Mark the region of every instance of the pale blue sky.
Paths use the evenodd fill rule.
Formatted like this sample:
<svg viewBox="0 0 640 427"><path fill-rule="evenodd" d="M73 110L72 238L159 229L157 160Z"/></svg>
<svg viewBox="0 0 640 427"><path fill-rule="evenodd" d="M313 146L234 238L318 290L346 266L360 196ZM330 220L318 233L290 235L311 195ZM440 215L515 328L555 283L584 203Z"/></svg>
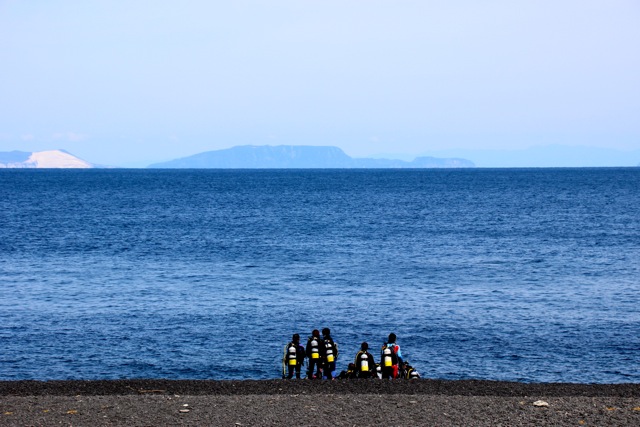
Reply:
<svg viewBox="0 0 640 427"><path fill-rule="evenodd" d="M636 0L584 1L418 1L388 0L194 1L167 2L132 0L122 1L0 0L0 151L63 148L91 162L118 165L140 165L243 144L337 145L350 155L359 157L385 153L417 154L444 149L514 149L553 144L607 147L630 151L640 149L640 2Z"/></svg>

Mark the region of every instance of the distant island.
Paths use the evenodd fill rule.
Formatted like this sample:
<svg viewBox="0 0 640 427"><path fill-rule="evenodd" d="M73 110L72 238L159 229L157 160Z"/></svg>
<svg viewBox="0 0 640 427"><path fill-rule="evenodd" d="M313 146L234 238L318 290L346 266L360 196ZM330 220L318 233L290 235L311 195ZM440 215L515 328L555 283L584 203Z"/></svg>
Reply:
<svg viewBox="0 0 640 427"><path fill-rule="evenodd" d="M149 165L148 168L224 168L228 169L289 168L431 168L471 168L475 167L474 163L466 159L454 158L417 157L412 161L395 160L391 159L357 158L350 157L339 148L331 146L293 146L289 145L273 146L258 146L246 145L219 150L204 152L187 157Z"/></svg>
<svg viewBox="0 0 640 427"><path fill-rule="evenodd" d="M0 168L84 168L82 169L99 167L83 160L63 150L49 150L51 151L31 152L14 151L8 152L0 152Z"/></svg>

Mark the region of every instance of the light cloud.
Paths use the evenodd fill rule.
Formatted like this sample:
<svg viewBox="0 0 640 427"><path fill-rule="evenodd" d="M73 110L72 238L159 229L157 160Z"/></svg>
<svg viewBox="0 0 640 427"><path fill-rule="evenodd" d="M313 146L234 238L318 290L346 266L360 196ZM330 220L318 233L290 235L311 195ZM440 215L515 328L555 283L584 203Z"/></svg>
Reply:
<svg viewBox="0 0 640 427"><path fill-rule="evenodd" d="M85 134L80 133L71 131L66 131L68 132L58 132L53 134L52 136L54 140L60 140L74 142L78 142L83 141L87 139L87 135Z"/></svg>
<svg viewBox="0 0 640 427"><path fill-rule="evenodd" d="M24 134L19 138L23 141L33 141L35 138L33 134Z"/></svg>

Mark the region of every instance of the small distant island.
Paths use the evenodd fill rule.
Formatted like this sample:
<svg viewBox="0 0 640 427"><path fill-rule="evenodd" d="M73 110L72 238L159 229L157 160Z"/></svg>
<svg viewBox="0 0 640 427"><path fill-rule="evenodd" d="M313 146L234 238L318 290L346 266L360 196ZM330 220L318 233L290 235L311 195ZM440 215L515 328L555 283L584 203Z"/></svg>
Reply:
<svg viewBox="0 0 640 427"><path fill-rule="evenodd" d="M99 166L85 161L63 150L48 150L50 151L30 152L15 151L7 152L0 152L0 168L61 168L68 169L66 168L80 169L95 168Z"/></svg>
<svg viewBox="0 0 640 427"><path fill-rule="evenodd" d="M350 157L339 148L332 146L294 146L290 145L272 146L260 146L246 145L219 150L204 152L187 157L149 165L148 168L218 168L225 169L310 168L471 168L475 167L474 163L465 159L455 158L416 157L413 161L407 161L390 159L356 158Z"/></svg>

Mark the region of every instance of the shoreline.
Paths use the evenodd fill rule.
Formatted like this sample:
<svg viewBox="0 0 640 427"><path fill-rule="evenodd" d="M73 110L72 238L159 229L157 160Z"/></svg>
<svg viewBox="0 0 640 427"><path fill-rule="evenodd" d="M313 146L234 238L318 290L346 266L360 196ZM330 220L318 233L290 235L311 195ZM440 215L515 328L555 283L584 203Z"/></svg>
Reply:
<svg viewBox="0 0 640 427"><path fill-rule="evenodd" d="M604 384L518 383L478 380L342 380L328 381L306 380L188 380L132 379L128 380L0 381L0 426L50 425L99 426L138 426L161 425L190 426L212 425L231 426L276 426L294 424L304 426L388 426L392 425L485 426L507 425L530 426L640 426L640 384Z"/></svg>
<svg viewBox="0 0 640 427"><path fill-rule="evenodd" d="M75 395L115 395L148 394L229 395L254 395L265 394L269 395L305 393L310 394L414 394L437 395L513 397L535 395L543 395L559 397L579 396L592 397L640 397L640 383L601 384L563 383L525 383L487 380L441 380L427 379L401 380L357 379L328 381L308 380L180 380L158 379L120 379L118 380L54 380L46 381L30 380L0 381L0 396Z"/></svg>

